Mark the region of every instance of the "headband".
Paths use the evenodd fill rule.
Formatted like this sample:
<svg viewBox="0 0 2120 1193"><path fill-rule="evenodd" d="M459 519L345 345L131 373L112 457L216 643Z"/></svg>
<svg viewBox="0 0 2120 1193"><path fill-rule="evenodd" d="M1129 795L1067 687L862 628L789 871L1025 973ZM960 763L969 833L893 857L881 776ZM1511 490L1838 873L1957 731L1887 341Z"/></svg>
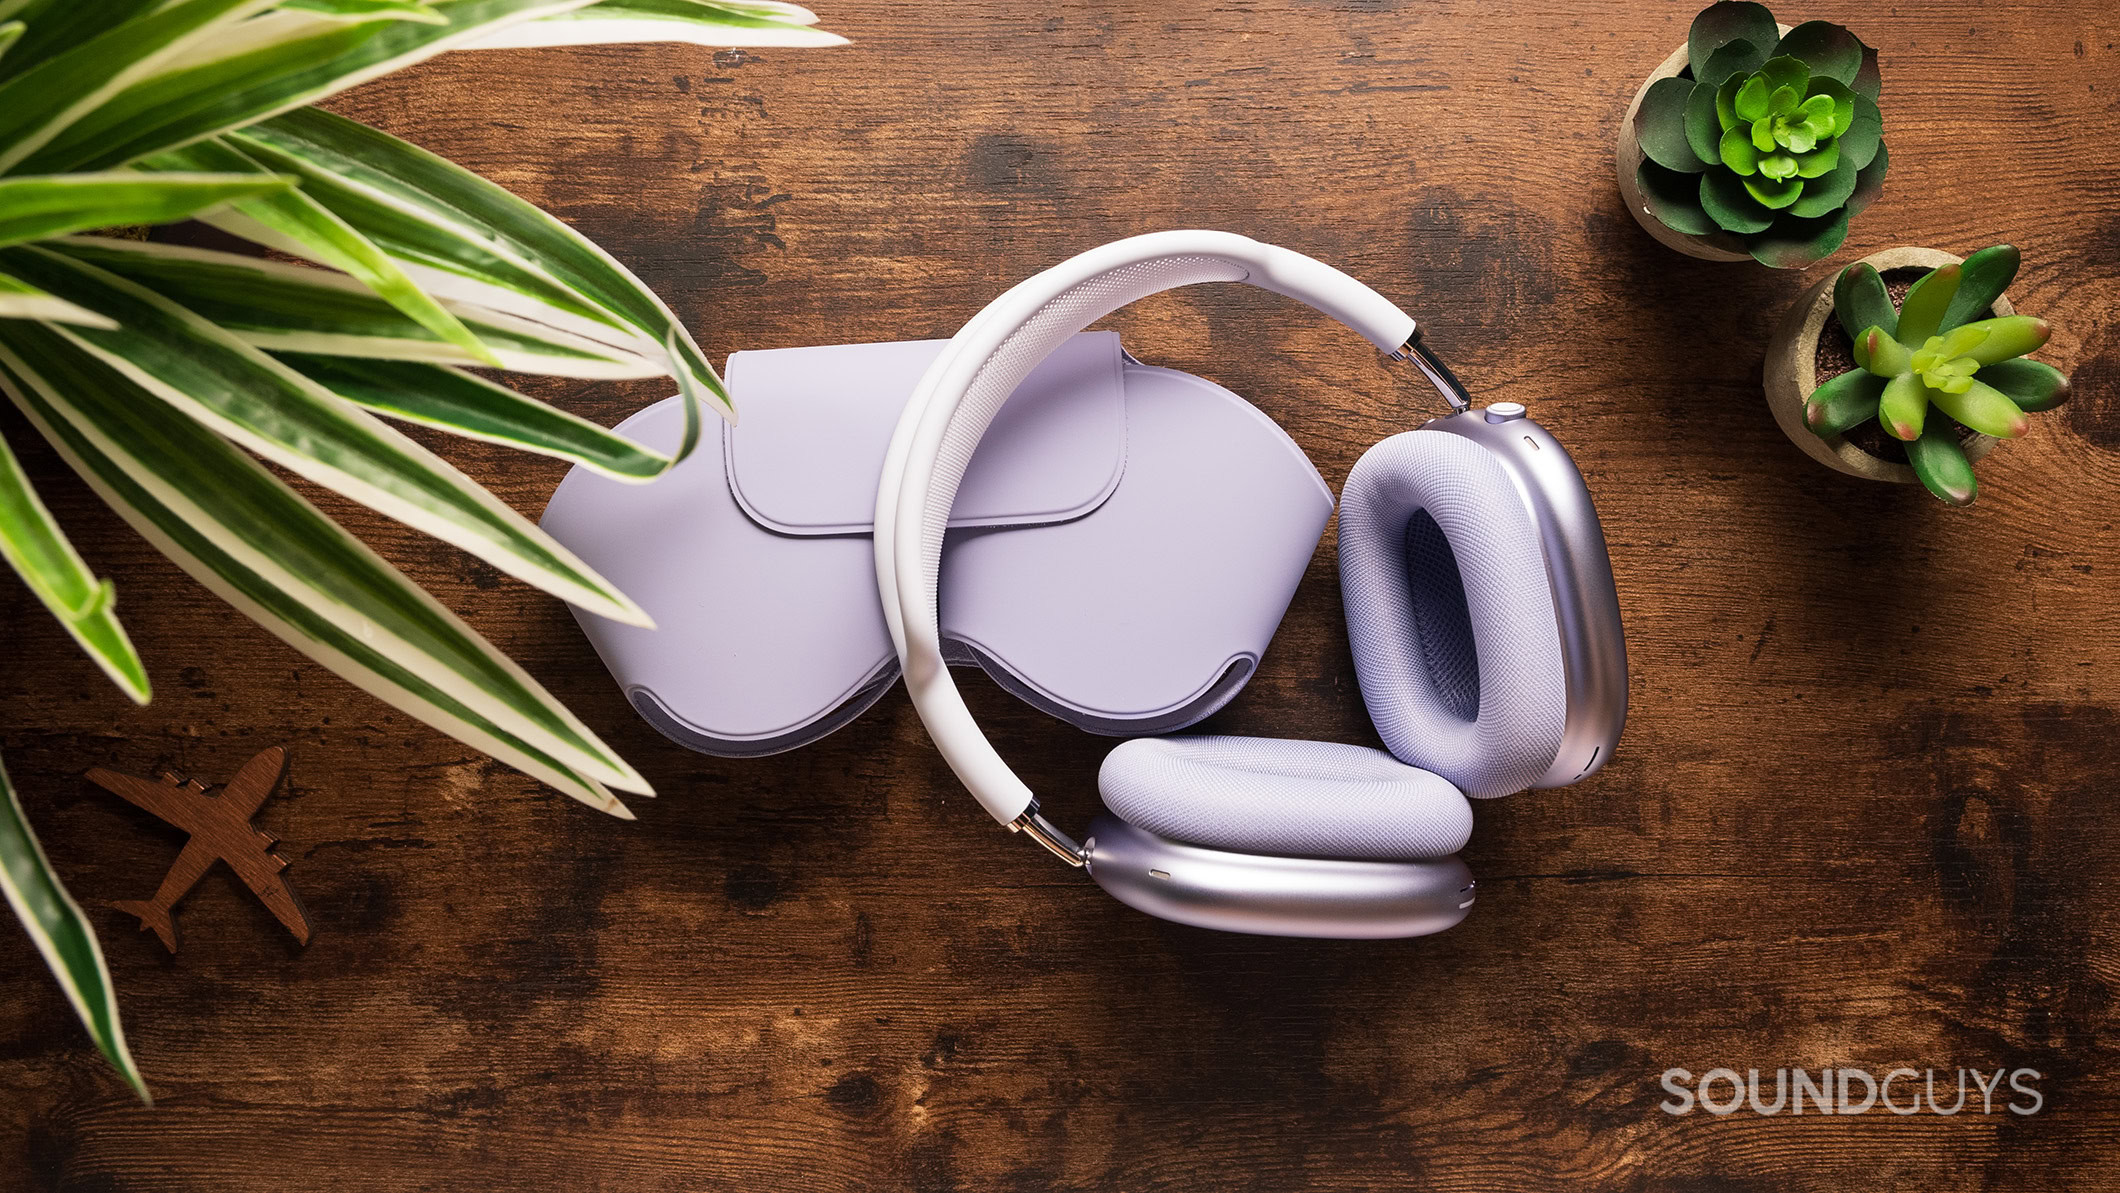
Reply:
<svg viewBox="0 0 2120 1193"><path fill-rule="evenodd" d="M1038 814L1035 796L996 751L976 723L952 677L943 652L938 609L941 552L951 508L975 450L1000 407L1049 353L1103 316L1150 294L1209 281L1245 282L1296 299L1346 324L1395 360L1410 360L1457 410L1469 404L1455 378L1421 346L1416 321L1365 284L1308 256L1230 233L1192 230L1156 233L1118 241L1078 255L1015 286L972 317L927 369L900 417L886 456L877 494L874 531L877 582L885 617L914 707L953 772L990 815L1012 831L1025 831L1065 860L1082 865L1082 849Z"/></svg>

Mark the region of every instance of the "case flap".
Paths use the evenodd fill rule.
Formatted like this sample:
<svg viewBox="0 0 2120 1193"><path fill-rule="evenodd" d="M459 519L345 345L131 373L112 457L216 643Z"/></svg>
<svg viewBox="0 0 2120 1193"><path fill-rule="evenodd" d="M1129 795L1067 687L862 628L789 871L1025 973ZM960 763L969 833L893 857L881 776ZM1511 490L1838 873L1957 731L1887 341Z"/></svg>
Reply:
<svg viewBox="0 0 2120 1193"><path fill-rule="evenodd" d="M812 536L870 532L882 462L900 414L923 373L948 341L932 340L737 352L727 361L726 380L741 422L724 435L726 469L731 489L746 514L764 527L785 534ZM1090 332L1071 337L1031 374L1002 408L973 459L949 520L952 527L1050 524L1077 518L1097 508L1116 488L1123 468L1125 429L1122 350L1115 332Z"/></svg>

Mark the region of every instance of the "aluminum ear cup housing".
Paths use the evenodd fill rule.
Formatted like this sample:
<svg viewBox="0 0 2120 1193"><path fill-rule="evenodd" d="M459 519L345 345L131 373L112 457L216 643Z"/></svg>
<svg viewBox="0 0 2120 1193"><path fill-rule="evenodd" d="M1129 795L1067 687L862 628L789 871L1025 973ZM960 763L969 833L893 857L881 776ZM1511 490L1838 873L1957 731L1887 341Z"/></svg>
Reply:
<svg viewBox="0 0 2120 1193"><path fill-rule="evenodd" d="M1387 749L1404 762L1441 775L1474 798L1492 798L1584 778L1607 759L1623 725L1626 694L1625 657L1609 564L1588 490L1564 449L1517 404L1453 414L1377 443L1355 464L1343 488L1339 528L1341 589L1348 633L1365 705Z"/></svg>
<svg viewBox="0 0 2120 1193"><path fill-rule="evenodd" d="M1220 930L1271 935L1393 937L1439 932L1463 918L1472 903L1471 875L1455 856L1471 835L1473 816L1467 798L1445 780L1373 748L1346 743L1211 735L1130 740L1108 752L1097 783L1107 809L1083 845L1087 867L1100 885L1129 905L1158 916Z"/></svg>
<svg viewBox="0 0 2120 1193"><path fill-rule="evenodd" d="M1566 715L1560 744L1548 770L1531 786L1549 788L1571 784L1594 774L1609 759L1625 725L1628 692L1627 663L1618 602L1606 541L1585 481L1569 453L1520 403L1497 403L1482 409L1470 409L1428 421L1421 429L1460 436L1484 448L1506 473L1534 523L1557 621L1566 693Z"/></svg>
<svg viewBox="0 0 2120 1193"><path fill-rule="evenodd" d="M1189 845L1164 839L1106 813L1094 819L1083 847L1088 871L1101 888L1135 909L1163 919L1221 931L1278 936L1384 939L1434 934L1453 927L1467 915L1476 897L1472 872L1456 857L1425 861L1357 861L1248 854Z"/></svg>

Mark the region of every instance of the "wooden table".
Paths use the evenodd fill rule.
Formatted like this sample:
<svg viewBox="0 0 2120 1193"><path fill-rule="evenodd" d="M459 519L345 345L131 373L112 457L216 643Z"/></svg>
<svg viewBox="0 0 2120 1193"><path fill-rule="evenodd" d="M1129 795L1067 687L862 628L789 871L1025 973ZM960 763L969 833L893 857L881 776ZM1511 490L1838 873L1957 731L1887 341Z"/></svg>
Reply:
<svg viewBox="0 0 2120 1193"><path fill-rule="evenodd" d="M1146 229L1210 225L1273 240L1346 267L1424 318L1478 394L1528 403L1581 461L1608 529L1632 656L1631 720L1613 764L1583 786L1481 805L1469 857L1485 893L1469 922L1439 938L1375 945L1222 936L1144 918L990 825L950 779L900 693L815 748L763 761L721 762L675 748L633 717L561 606L454 552L355 512L350 522L571 702L660 787L632 825L592 814L366 697L239 619L131 535L8 413L4 428L100 573L114 576L159 698L130 709L13 581L0 582L0 745L56 866L101 929L135 1051L160 1101L143 1110L98 1058L21 936L0 952L0 1185L58 1189L1765 1189L2112 1188L2120 1151L2114 985L2120 982L2120 605L2120 287L2120 17L2105 3L1822 4L1784 17L1841 19L1882 49L1892 177L1835 262L1893 244L2022 246L2028 262L2011 298L2058 325L2046 358L2074 371L2079 397L1987 463L1973 510L1824 472L1784 441L1759 392L1764 339L1809 275L1688 261L1654 245L1621 210L1611 169L1616 120L1641 77L1684 38L1691 6L1531 3L1240 5L820 5L855 46L827 52L630 47L456 55L368 86L332 105L476 168L587 231L667 297L711 351L947 335L1005 285L1083 248ZM1217 286L1151 299L1111 320L1138 356L1217 379L1282 420L1336 486L1365 446L1430 414L1433 400L1342 331L1272 295ZM185 904L178 957L99 904L153 888L176 838L79 777L91 765L223 778L265 744L291 747L293 793L265 806L317 928L303 951L221 870ZM2042 1112L1910 1116L1667 1115L1661 1072L1715 1068L2038 1069ZM1208 729L1374 742L1350 669L1328 535L1258 678ZM989 729L1065 824L1087 819L1103 747L976 682ZM533 515L563 472L553 462L451 440L442 450ZM661 385L558 382L535 392L606 423L664 394Z"/></svg>

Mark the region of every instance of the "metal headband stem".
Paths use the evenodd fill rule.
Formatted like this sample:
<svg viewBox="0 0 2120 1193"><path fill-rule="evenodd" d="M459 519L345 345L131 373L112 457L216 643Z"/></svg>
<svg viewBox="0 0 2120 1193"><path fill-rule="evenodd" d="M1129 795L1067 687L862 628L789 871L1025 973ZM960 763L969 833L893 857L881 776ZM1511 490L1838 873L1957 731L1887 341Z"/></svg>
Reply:
<svg viewBox="0 0 2120 1193"><path fill-rule="evenodd" d="M1087 859L1086 851L1069 836L1044 818L1034 800L1016 819L1007 825L1010 832L1025 832L1035 841L1072 866L1079 868L1085 866Z"/></svg>
<svg viewBox="0 0 2120 1193"><path fill-rule="evenodd" d="M1411 361L1429 383L1446 402L1454 413L1463 412L1472 406L1470 395L1463 385L1443 361L1423 343L1420 330L1417 325L1403 345L1388 354L1390 360Z"/></svg>

